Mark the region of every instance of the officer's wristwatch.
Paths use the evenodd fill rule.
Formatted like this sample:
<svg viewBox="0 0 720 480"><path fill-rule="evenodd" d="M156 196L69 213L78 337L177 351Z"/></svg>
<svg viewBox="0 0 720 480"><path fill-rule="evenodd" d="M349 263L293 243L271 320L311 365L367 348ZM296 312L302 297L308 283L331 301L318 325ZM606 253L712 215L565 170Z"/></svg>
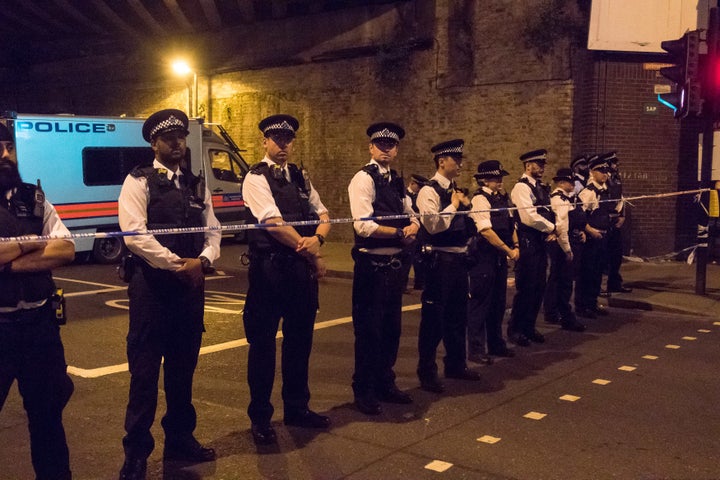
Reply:
<svg viewBox="0 0 720 480"><path fill-rule="evenodd" d="M215 270L212 264L208 258L204 256L200 256L199 259L201 261L202 269L203 274L209 274L214 273Z"/></svg>
<svg viewBox="0 0 720 480"><path fill-rule="evenodd" d="M404 239L405 237L404 230L400 228L396 228L395 237L399 239Z"/></svg>

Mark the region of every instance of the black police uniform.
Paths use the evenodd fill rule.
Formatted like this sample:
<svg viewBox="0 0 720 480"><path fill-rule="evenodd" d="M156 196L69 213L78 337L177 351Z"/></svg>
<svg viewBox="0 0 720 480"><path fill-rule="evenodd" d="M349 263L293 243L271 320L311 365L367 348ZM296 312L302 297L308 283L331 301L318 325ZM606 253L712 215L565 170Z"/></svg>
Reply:
<svg viewBox="0 0 720 480"><path fill-rule="evenodd" d="M0 272L0 409L4 404L13 381L17 379L19 389L28 418L31 447L31 456L37 479L42 480L70 479L69 453L62 421L62 412L73 391L73 384L66 372L66 363L58 325L50 299L56 290L50 271L23 273L12 272ZM11 237L23 235L43 235L43 209L36 209L36 186L29 184L21 184L12 196L9 203L0 200L0 237ZM44 301L44 305L34 308L13 310L22 301L34 304Z"/></svg>
<svg viewBox="0 0 720 480"><path fill-rule="evenodd" d="M436 234L430 234L422 223L420 237L426 249L430 250L425 288L422 295L421 319L418 342L419 356L417 372L421 382L431 381L437 377L436 351L441 339L444 344L446 353L444 360L445 375L450 377L463 374L467 371L466 354L467 299L468 291L468 261L466 253L457 253L438 250L438 247L465 247L468 241L476 232L474 224L466 213L454 216L448 229ZM454 188L452 182L449 189L442 188L436 179L431 179L427 188L432 188L440 198L440 212L449 206ZM470 207L461 204L457 211L469 211Z"/></svg>
<svg viewBox="0 0 720 480"><path fill-rule="evenodd" d="M516 294L513 299L512 311L508 327L508 337L514 337L522 335L531 339L538 337L535 328L537 316L543 300L547 279L547 254L545 238L547 234L522 223L517 209L515 213L520 249L520 257L515 266ZM518 182L525 184L531 189L533 204L538 214L549 222L554 223L556 217L550 207L549 194L547 187L538 180L534 187L525 177L521 177Z"/></svg>
<svg viewBox="0 0 720 480"><path fill-rule="evenodd" d="M582 253L582 244L580 235L584 230L587 216L580 206L576 205L576 196L570 197L558 189L550 195L551 198L558 197L566 204L573 207L568 213L568 237L573 257L572 262L568 262L566 254L557 242L548 245L548 252L550 260L550 270L545 291L543 306L546 321L553 323L560 323L567 327L580 327L570 305L575 275Z"/></svg>
<svg viewBox="0 0 720 480"><path fill-rule="evenodd" d="M389 392L395 389L395 375L393 368L397 358L401 329L402 292L405 287L406 278L402 267L410 261L410 256L399 238L377 238L360 236L355 231L352 255L355 262L353 278L352 313L355 336L355 369L352 386L356 400L382 398ZM372 204L374 217L403 215L405 190L403 179L393 170L389 170L389 180L381 174L377 164L370 164L360 169L372 177L376 196ZM401 229L410 224L409 218L388 220L376 220L379 225ZM398 253L394 255L378 255L367 252L379 248L397 249Z"/></svg>
<svg viewBox="0 0 720 480"><path fill-rule="evenodd" d="M593 192L599 203L595 209L589 210L588 206L583 207L587 214L587 224L601 232L603 237L596 239L588 235L583 249L580 273L576 283L575 300L576 311L583 314L598 310L597 299L600 293L601 289L603 267L606 263L607 247L607 233L610 227L610 215L614 202L607 202L608 198L607 188L598 188L597 184L591 181L584 189Z"/></svg>
<svg viewBox="0 0 720 480"><path fill-rule="evenodd" d="M248 362L248 380L251 398L247 413L254 425L269 425L274 409L270 401L275 376L276 336L281 316L283 337L282 350L282 395L286 419L307 410L310 397L308 382L308 366L312 345L314 321L318 307L318 281L312 265L294 250L282 244L263 229L248 230L250 263L248 275L249 285L243 315L244 326L249 345ZM301 170L295 164L287 163L290 180L285 179L279 166L260 162L251 167L249 175L263 175L267 181L276 204L285 222L312 220L319 218L311 210L309 199L310 187L306 183ZM294 227L302 237L311 237L315 233L316 224ZM247 209L250 224L259 222Z"/></svg>
<svg viewBox="0 0 720 480"><path fill-rule="evenodd" d="M488 353L492 355L507 354L507 346L502 334L502 321L506 310L508 263L506 255L488 242L481 234L477 233L471 244L470 254L472 259L469 274L468 327L468 347L470 355ZM499 193L491 194L481 188L475 192L476 196L481 195L487 199L491 209L490 218L492 229L503 242L510 248L514 246L513 234L515 230L514 219L508 214L509 200L507 195ZM487 353L485 347L487 342Z"/></svg>
<svg viewBox="0 0 720 480"><path fill-rule="evenodd" d="M195 288L181 281L173 271L155 268L136 255L133 261L134 267L128 288L130 325L127 337L127 354L131 379L125 423L126 435L122 440L127 458L147 458L155 446L150 430L157 408L158 382L161 362L164 357L164 388L166 397L167 411L161 422L165 433L165 445L180 445L194 442L193 432L196 426L196 412L192 402L192 381L197 362L203 330L204 286ZM150 167L136 167L129 175L138 178L145 177L148 186L147 229L203 227L204 200L196 195L200 179L187 170L182 169L181 188L177 188L173 180L168 179L166 169ZM204 234L200 232L157 236L158 242L182 258L197 258L203 250Z"/></svg>
<svg viewBox="0 0 720 480"><path fill-rule="evenodd" d="M421 243L417 240L405 247L410 258L402 266L404 281L403 285L405 286L409 277L409 271L412 266L414 273L413 289L417 290L421 290L424 288L425 264L422 260ZM413 192L408 189L405 193L411 202L411 208L415 213L419 213L419 210L417 206L417 197L418 193Z"/></svg>
<svg viewBox="0 0 720 480"><path fill-rule="evenodd" d="M618 202L608 202L611 209L609 210L610 222L607 238L607 289L609 292L626 290L623 285L623 279L620 272L623 254L623 246L622 229L616 227L619 218L625 216L624 207L618 211L617 207L622 198L622 181L618 170L614 169L608 178L607 185L608 190L607 194L608 198Z"/></svg>

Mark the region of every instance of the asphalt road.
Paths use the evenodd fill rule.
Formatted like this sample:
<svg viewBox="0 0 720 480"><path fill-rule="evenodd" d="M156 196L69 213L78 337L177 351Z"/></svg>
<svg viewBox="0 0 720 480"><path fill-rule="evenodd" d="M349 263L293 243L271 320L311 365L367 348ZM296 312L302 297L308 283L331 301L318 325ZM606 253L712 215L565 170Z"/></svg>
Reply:
<svg viewBox="0 0 720 480"><path fill-rule="evenodd" d="M162 431L158 423L165 406L162 395L154 433L158 447L150 458L148 478L155 479L606 479L720 479L720 386L716 377L720 356L720 327L712 319L616 309L609 318L594 321L583 335L540 325L549 342L520 351L517 357L479 368L483 381L475 383L446 380L447 393L441 396L419 390L415 374L417 330L420 314L418 293L405 295L404 330L397 370L399 386L414 396L414 405L386 405L382 416L369 418L352 409L350 383L353 361L353 337L350 319L351 280L323 279L311 369L312 408L332 417L333 429L320 433L282 426L278 378L274 394L279 445L258 450L251 441L247 416L246 347L240 314L247 285L245 270L237 260L244 246L224 246L219 275L207 283L206 335L195 379L195 404L198 411L197 438L218 450L218 461L197 466L162 463ZM61 330L76 391L64 413L73 470L77 479L115 479L122 462L123 417L129 381L124 354L127 319L125 285L116 276L113 267L77 264L57 270L56 276L68 295L69 324ZM17 390L14 386L0 417L0 479L33 479L25 417Z"/></svg>

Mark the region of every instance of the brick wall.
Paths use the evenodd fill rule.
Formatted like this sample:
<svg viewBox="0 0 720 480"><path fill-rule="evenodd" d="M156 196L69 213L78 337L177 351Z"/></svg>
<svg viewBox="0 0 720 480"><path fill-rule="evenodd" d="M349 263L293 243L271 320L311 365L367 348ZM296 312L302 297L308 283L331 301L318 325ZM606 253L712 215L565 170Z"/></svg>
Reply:
<svg viewBox="0 0 720 480"><path fill-rule="evenodd" d="M698 127L697 121L686 120L681 123L673 119L671 110L657 103L654 85L667 83L656 71L644 68L645 62L657 60L651 57L603 54L580 54L575 86L574 153L618 151L626 196L649 195L696 188L695 178L697 149L694 138ZM664 199L635 200L629 210L630 222L626 235L626 251L645 256L665 254L693 244L699 210L693 207L691 195ZM657 114L645 113L646 106L658 106Z"/></svg>

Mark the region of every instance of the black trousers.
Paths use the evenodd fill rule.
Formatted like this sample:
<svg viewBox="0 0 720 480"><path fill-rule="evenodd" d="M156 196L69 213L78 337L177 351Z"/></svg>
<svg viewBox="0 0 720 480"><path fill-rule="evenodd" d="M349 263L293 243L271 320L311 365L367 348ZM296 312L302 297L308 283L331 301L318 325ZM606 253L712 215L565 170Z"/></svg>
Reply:
<svg viewBox="0 0 720 480"><path fill-rule="evenodd" d="M502 335L502 321L504 317L506 306L507 274L508 266L506 256L493 252L490 252L476 256L476 262L469 270L469 292L467 326L468 353L482 355L492 351L502 350L507 346Z"/></svg>
<svg viewBox="0 0 720 480"><path fill-rule="evenodd" d="M605 237L598 239L593 239L588 237L584 245L579 275L576 283L575 300L575 305L576 309L593 309L597 307L597 299L601 290L603 268L606 261L607 241Z"/></svg>
<svg viewBox="0 0 720 480"><path fill-rule="evenodd" d="M249 285L243 316L244 326L249 345L248 360L248 380L251 398L247 413L254 424L269 423L275 410L270 401L274 382L276 362L276 337L281 317L283 338L281 354L282 392L285 414L306 409L310 398L308 382L308 367L312 344L314 324L318 305L318 284L316 276L307 260L297 254L252 254L248 273Z"/></svg>
<svg viewBox="0 0 720 480"><path fill-rule="evenodd" d="M353 250L354 268L352 299L352 314L355 339L355 367L352 386L355 397L361 397L383 392L395 385L395 374L393 369L397 358L401 333L401 319L402 295L406 279L403 266L409 263L410 256L406 254L397 257L370 255Z"/></svg>
<svg viewBox="0 0 720 480"><path fill-rule="evenodd" d="M444 367L446 372L456 372L466 368L466 340L468 277L466 254L439 252L432 253L428 267L425 288L422 295L421 319L418 342L419 358L417 372L421 379L437 375L436 351L441 339L445 347Z"/></svg>
<svg viewBox="0 0 720 480"><path fill-rule="evenodd" d="M574 315L570 303L573 290L574 267L573 262L568 261L566 254L556 241L547 245L547 249L550 262L550 272L548 278L544 296L543 307L545 317L551 317L561 321L568 321L574 319Z"/></svg>
<svg viewBox="0 0 720 480"><path fill-rule="evenodd" d="M543 300L547 279L547 257L545 243L539 235L530 237L520 234L520 257L515 266L515 273L516 293L513 299L512 311L508 327L508 335L516 333L527 335L534 333L537 317Z"/></svg>
<svg viewBox="0 0 720 480"><path fill-rule="evenodd" d="M620 270L622 262L623 253L622 230L615 228L609 228L607 235L607 287L609 290L622 288L623 284L623 279L620 273Z"/></svg>
<svg viewBox="0 0 720 480"><path fill-rule="evenodd" d="M66 363L58 326L49 305L15 313L0 314L0 410L4 404L13 381L17 380L19 390L28 419L32 463L38 480L70 479L69 454L62 418L62 412L73 392L73 384L66 372Z"/></svg>
<svg viewBox="0 0 720 480"><path fill-rule="evenodd" d="M154 441L150 432L157 408L159 371L164 358L164 386L167 409L161 423L164 430L166 444L185 442L193 437L193 432L196 426L196 412L192 403L192 391L193 377L197 363L203 329L204 297L204 287L193 289L180 282L170 271L152 271L148 268L136 268L128 289L130 323L127 338L127 354L131 379L125 422L126 435L123 440L126 457L147 458L154 448Z"/></svg>

